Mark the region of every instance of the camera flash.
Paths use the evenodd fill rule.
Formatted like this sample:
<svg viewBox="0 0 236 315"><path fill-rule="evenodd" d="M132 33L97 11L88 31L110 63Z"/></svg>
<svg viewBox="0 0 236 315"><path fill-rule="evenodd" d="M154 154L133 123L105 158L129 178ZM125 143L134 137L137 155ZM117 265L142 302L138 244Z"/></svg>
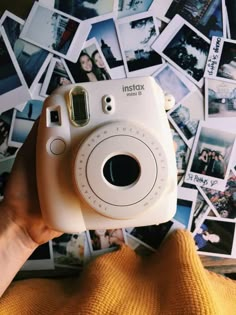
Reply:
<svg viewBox="0 0 236 315"><path fill-rule="evenodd" d="M104 113L109 114L113 114L115 110L115 104L114 97L110 95L105 95L102 99L102 104Z"/></svg>

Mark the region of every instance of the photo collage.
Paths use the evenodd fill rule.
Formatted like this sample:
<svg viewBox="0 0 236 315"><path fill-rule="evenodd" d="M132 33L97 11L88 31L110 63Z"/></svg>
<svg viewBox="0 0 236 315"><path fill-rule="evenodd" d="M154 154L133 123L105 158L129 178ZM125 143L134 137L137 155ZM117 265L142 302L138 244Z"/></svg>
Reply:
<svg viewBox="0 0 236 315"><path fill-rule="evenodd" d="M174 106L166 111L176 152L178 187L176 214L172 220L158 225L135 227L127 227L111 230L91 230L75 234L65 234L38 248L21 269L24 270L44 270L81 269L88 262L95 257L115 250L123 244L132 248L139 255L149 255L156 251L169 233L177 229L186 229L191 232L199 254L214 257L236 258L236 81L236 38L235 29L236 11L230 0L155 0L141 1L115 0L105 1L101 0L87 1L38 0L34 2L25 20L6 10L0 18L0 63L1 67L0 84L0 199L4 199L4 189L13 165L17 152L24 142L34 123L40 115L44 101L57 87L70 84L146 76L152 76L165 93L173 96L175 100Z"/></svg>

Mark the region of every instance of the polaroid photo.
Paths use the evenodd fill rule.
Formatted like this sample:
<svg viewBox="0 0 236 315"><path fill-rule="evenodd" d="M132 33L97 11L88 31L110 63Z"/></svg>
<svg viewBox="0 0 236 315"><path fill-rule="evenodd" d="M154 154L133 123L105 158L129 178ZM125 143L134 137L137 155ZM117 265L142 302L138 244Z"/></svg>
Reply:
<svg viewBox="0 0 236 315"><path fill-rule="evenodd" d="M149 12L145 12L140 14L116 20L116 27L120 45L124 62L125 69L127 77L148 76L155 72L164 62L162 58L152 47L153 42L157 39L160 33L159 29L161 25L161 21L157 19Z"/></svg>
<svg viewBox="0 0 236 315"><path fill-rule="evenodd" d="M114 79L125 78L126 76L123 59L117 34L116 27L114 19L114 14L104 17L103 16L99 17L93 22L91 26L91 30L88 36L87 40L94 38L96 39L111 71L111 77Z"/></svg>
<svg viewBox="0 0 236 315"><path fill-rule="evenodd" d="M236 94L235 83L231 82L227 82L223 80L219 79L211 79L205 78L205 115L206 119L217 118L221 119L226 118L226 119L231 118L235 119L236 115Z"/></svg>
<svg viewBox="0 0 236 315"><path fill-rule="evenodd" d="M53 270L54 268L53 254L52 245L52 240L48 242L39 246L28 259L24 264L20 270L20 271L33 270Z"/></svg>
<svg viewBox="0 0 236 315"><path fill-rule="evenodd" d="M90 24L79 20L58 10L49 8L41 5L35 1L20 34L20 38L42 48L47 50L52 53L73 62L77 61L79 54L91 28Z"/></svg>
<svg viewBox="0 0 236 315"><path fill-rule="evenodd" d="M196 203L198 191L197 189L192 189L178 186L177 197L177 203L176 212L174 218L177 222L181 223L184 227L184 229L190 230L194 211Z"/></svg>
<svg viewBox="0 0 236 315"><path fill-rule="evenodd" d="M190 153L190 149L189 148L177 131L175 129L171 128L172 137L174 144L175 149L176 163L178 175L182 177L185 173L187 168L188 161Z"/></svg>
<svg viewBox="0 0 236 315"><path fill-rule="evenodd" d="M17 150L17 148L15 147L10 146L8 142L9 140L9 135L12 122L13 112L14 110L12 109L2 113L0 116L0 161L2 161L11 157L15 157Z"/></svg>
<svg viewBox="0 0 236 315"><path fill-rule="evenodd" d="M235 258L236 256L235 231L235 227L236 223L231 220L227 219L208 217L203 222L198 228L193 236L195 243L196 248L199 254L211 256L223 257L228 258Z"/></svg>
<svg viewBox="0 0 236 315"><path fill-rule="evenodd" d="M151 47L158 53L167 61L184 74L188 78L200 88L203 86L204 82L204 78L203 78L210 46L210 41L207 37L202 34L194 27L188 22L179 15L175 15L175 16L171 21L161 33Z"/></svg>
<svg viewBox="0 0 236 315"><path fill-rule="evenodd" d="M168 63L164 63L157 71L152 74L152 76L160 87L161 87L165 94L171 94L175 99L175 104L179 103L179 102L191 92L197 89L196 85L194 84L181 73Z"/></svg>
<svg viewBox="0 0 236 315"><path fill-rule="evenodd" d="M22 103L23 103L31 98L31 96L26 83L15 56L12 52L10 44L3 39L2 32L4 31L2 27L0 27L0 66L1 70L0 79L0 100L1 106L0 113L12 108Z"/></svg>
<svg viewBox="0 0 236 315"><path fill-rule="evenodd" d="M192 217L192 221L190 223L190 230L193 234L196 230L210 213L211 209L205 199L202 193L201 187L197 187L198 191L195 206Z"/></svg>
<svg viewBox="0 0 236 315"><path fill-rule="evenodd" d="M191 149L197 130L198 124L200 120L204 120L204 99L202 93L197 89L190 93L179 103L175 105L172 109L168 111L167 116L170 122L188 146Z"/></svg>
<svg viewBox="0 0 236 315"><path fill-rule="evenodd" d="M102 229L92 230L86 231L87 234L90 251L92 256L98 256L105 253L111 252L117 250L120 245L125 244L126 244L126 237L124 229L120 228L121 229L109 229L111 230Z"/></svg>
<svg viewBox="0 0 236 315"><path fill-rule="evenodd" d="M4 197L4 192L6 185L8 179L11 172L12 167L14 163L15 157L10 157L3 160L0 160L0 201L2 201Z"/></svg>
<svg viewBox="0 0 236 315"><path fill-rule="evenodd" d="M46 68L41 75L37 83L34 87L31 92L32 99L36 99L38 100L45 101L46 97L41 95L41 92L43 84L46 79L47 72L50 64L50 62L49 62L46 67ZM22 109L23 111L23 108Z"/></svg>
<svg viewBox="0 0 236 315"><path fill-rule="evenodd" d="M229 28L228 34L228 38L235 39L236 39L236 3L234 1L230 0L225 0L227 16L228 18L228 30Z"/></svg>
<svg viewBox="0 0 236 315"><path fill-rule="evenodd" d="M156 12L159 12L157 16L164 21L168 23L173 19L176 14L178 14L185 19L192 25L197 28L200 32L210 39L213 36L226 37L226 32L225 1L223 0L194 1L190 0L183 1L175 0L161 0L156 2Z"/></svg>
<svg viewBox="0 0 236 315"><path fill-rule="evenodd" d="M55 267L64 267L72 269L79 269L83 267L89 260L91 256L90 253L87 236L85 232L74 234L64 234L59 237L52 240L53 252L53 256Z"/></svg>
<svg viewBox="0 0 236 315"><path fill-rule="evenodd" d="M149 250L156 251L167 236L172 232L177 229L183 229L184 225L174 219L170 220L170 221L156 225L143 226L135 227L131 227L125 228L125 231L128 236L133 239L137 241L141 244L148 248Z"/></svg>
<svg viewBox="0 0 236 315"><path fill-rule="evenodd" d="M48 51L27 42L19 38L22 29L24 24L24 20L7 11L6 10L2 18L2 28L3 26L2 34L5 40L9 42L16 59L21 70L27 85L31 92L38 81L41 75L52 57L52 55Z"/></svg>
<svg viewBox="0 0 236 315"><path fill-rule="evenodd" d="M234 157L235 147L235 140L236 134L226 130L227 126L219 126L219 124L208 124L210 122L200 121L191 153L184 180L188 183L203 187L224 191L226 186L227 180Z"/></svg>
<svg viewBox="0 0 236 315"><path fill-rule="evenodd" d="M137 14L146 12L146 11L150 10L151 5L153 4L154 0L148 0L142 1L134 0L136 1L124 0L117 0L118 4L117 17L118 19Z"/></svg>
<svg viewBox="0 0 236 315"><path fill-rule="evenodd" d="M23 111L15 110L14 108L12 119L12 121L9 134L8 143L10 146L18 148L22 146L26 139L35 122L40 115L42 110L43 104L44 103L40 100L29 100L25 105Z"/></svg>
<svg viewBox="0 0 236 315"><path fill-rule="evenodd" d="M151 247L147 246L141 242L137 239L131 236L127 233L126 232L127 245L138 255L143 257L144 256L150 256L154 251Z"/></svg>
<svg viewBox="0 0 236 315"><path fill-rule="evenodd" d="M66 63L64 59L55 57L54 56L51 60L47 70L45 78L40 93L41 96L46 97L50 95L55 89L61 86L68 85L74 83L75 83L73 78Z"/></svg>
<svg viewBox="0 0 236 315"><path fill-rule="evenodd" d="M224 191L218 191L214 189L206 188L202 187L203 192L208 203L214 211L216 214L216 216L223 218L236 219L236 175L234 175L231 171L229 177L227 180L226 187Z"/></svg>
<svg viewBox="0 0 236 315"><path fill-rule="evenodd" d="M220 78L223 80L236 82L236 40L233 40L220 37L213 37L212 39L209 53L205 70L204 76L207 78Z"/></svg>
<svg viewBox="0 0 236 315"><path fill-rule="evenodd" d="M108 80L112 79L110 69L108 64L96 39L93 38L85 42L83 49L80 54L77 63L73 63L66 61L66 64L72 77L74 82L78 83L85 82L90 82Z"/></svg>
<svg viewBox="0 0 236 315"><path fill-rule="evenodd" d="M89 22L92 22L94 18L112 13L115 9L117 5L115 0L88 0L90 1L84 0L75 1L55 0L39 0L39 3L46 6L59 10L69 15L79 19L81 20L85 20L89 19Z"/></svg>

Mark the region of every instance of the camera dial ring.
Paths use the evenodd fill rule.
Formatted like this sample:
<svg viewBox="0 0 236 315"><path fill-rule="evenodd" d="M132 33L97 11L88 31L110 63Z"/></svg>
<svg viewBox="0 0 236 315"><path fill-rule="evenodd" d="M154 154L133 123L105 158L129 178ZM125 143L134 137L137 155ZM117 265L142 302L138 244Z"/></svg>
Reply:
<svg viewBox="0 0 236 315"><path fill-rule="evenodd" d="M105 216L117 219L130 219L137 216L156 204L161 197L165 189L168 176L168 167L165 153L157 137L139 125L122 121L107 124L97 129L86 138L79 148L76 156L73 169L76 188L85 201L96 211ZM132 160L136 161L140 169L140 173L131 185L118 187L109 183L104 175L104 167L108 160L121 155L127 156ZM125 158L125 161L129 160Z"/></svg>

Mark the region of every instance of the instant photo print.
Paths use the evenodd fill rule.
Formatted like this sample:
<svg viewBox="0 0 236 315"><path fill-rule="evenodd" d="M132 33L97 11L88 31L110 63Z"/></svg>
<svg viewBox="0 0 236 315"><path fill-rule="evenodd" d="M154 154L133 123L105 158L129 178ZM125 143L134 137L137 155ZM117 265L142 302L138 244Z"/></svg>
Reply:
<svg viewBox="0 0 236 315"><path fill-rule="evenodd" d="M159 29L161 26L161 21L157 19L153 16L151 12L145 12L137 15L116 20L116 27L121 49L126 72L127 77L146 76L150 75L157 70L158 67L164 63L161 57L152 47L153 42L155 41L160 33Z"/></svg>
<svg viewBox="0 0 236 315"><path fill-rule="evenodd" d="M156 3L156 7L157 17L168 23L173 19L177 13L185 19L202 33L210 39L213 36L219 36L224 37L226 34L226 27L225 4L224 0L195 1L189 0L183 1L173 0L157 0Z"/></svg>
<svg viewBox="0 0 236 315"><path fill-rule="evenodd" d="M225 189L228 176L233 160L235 152L235 133L229 132L223 128L219 129L219 126L213 126L201 121L199 124L198 128L191 153L190 159L186 173L185 182L198 186L215 189L222 191L226 190Z"/></svg>
<svg viewBox="0 0 236 315"><path fill-rule="evenodd" d="M1 52L0 57L0 66L1 70L0 79L0 103L1 101L0 113L12 108L26 101L31 98L31 96L24 78L16 59L12 51L9 43L4 40L2 26L0 29L0 48Z"/></svg>
<svg viewBox="0 0 236 315"><path fill-rule="evenodd" d="M73 62L76 62L79 54L91 28L90 24L79 20L58 10L41 5L37 2L35 2L32 8L21 32L20 37L21 38L50 52ZM38 32L39 28L41 32Z"/></svg>
<svg viewBox="0 0 236 315"><path fill-rule="evenodd" d="M177 13L175 16L154 42L152 48L156 51L167 61L175 67L180 71L200 88L203 86L204 82L203 78L209 50L210 46L210 40L179 15Z"/></svg>
<svg viewBox="0 0 236 315"><path fill-rule="evenodd" d="M112 73L108 63L96 39L92 38L85 42L83 49L80 54L77 62L73 63L66 60L66 67L68 67L68 73L72 78L72 82L75 83L89 82L98 81L108 80L112 79Z"/></svg>
<svg viewBox="0 0 236 315"><path fill-rule="evenodd" d="M37 46L27 42L19 38L20 34L25 22L21 19L15 15L10 13L11 12L6 11L1 19L1 23L3 28L2 31L5 41L9 42L13 53L21 70L25 80L28 88L32 92L39 80L43 72L46 68L52 56L48 51Z"/></svg>

